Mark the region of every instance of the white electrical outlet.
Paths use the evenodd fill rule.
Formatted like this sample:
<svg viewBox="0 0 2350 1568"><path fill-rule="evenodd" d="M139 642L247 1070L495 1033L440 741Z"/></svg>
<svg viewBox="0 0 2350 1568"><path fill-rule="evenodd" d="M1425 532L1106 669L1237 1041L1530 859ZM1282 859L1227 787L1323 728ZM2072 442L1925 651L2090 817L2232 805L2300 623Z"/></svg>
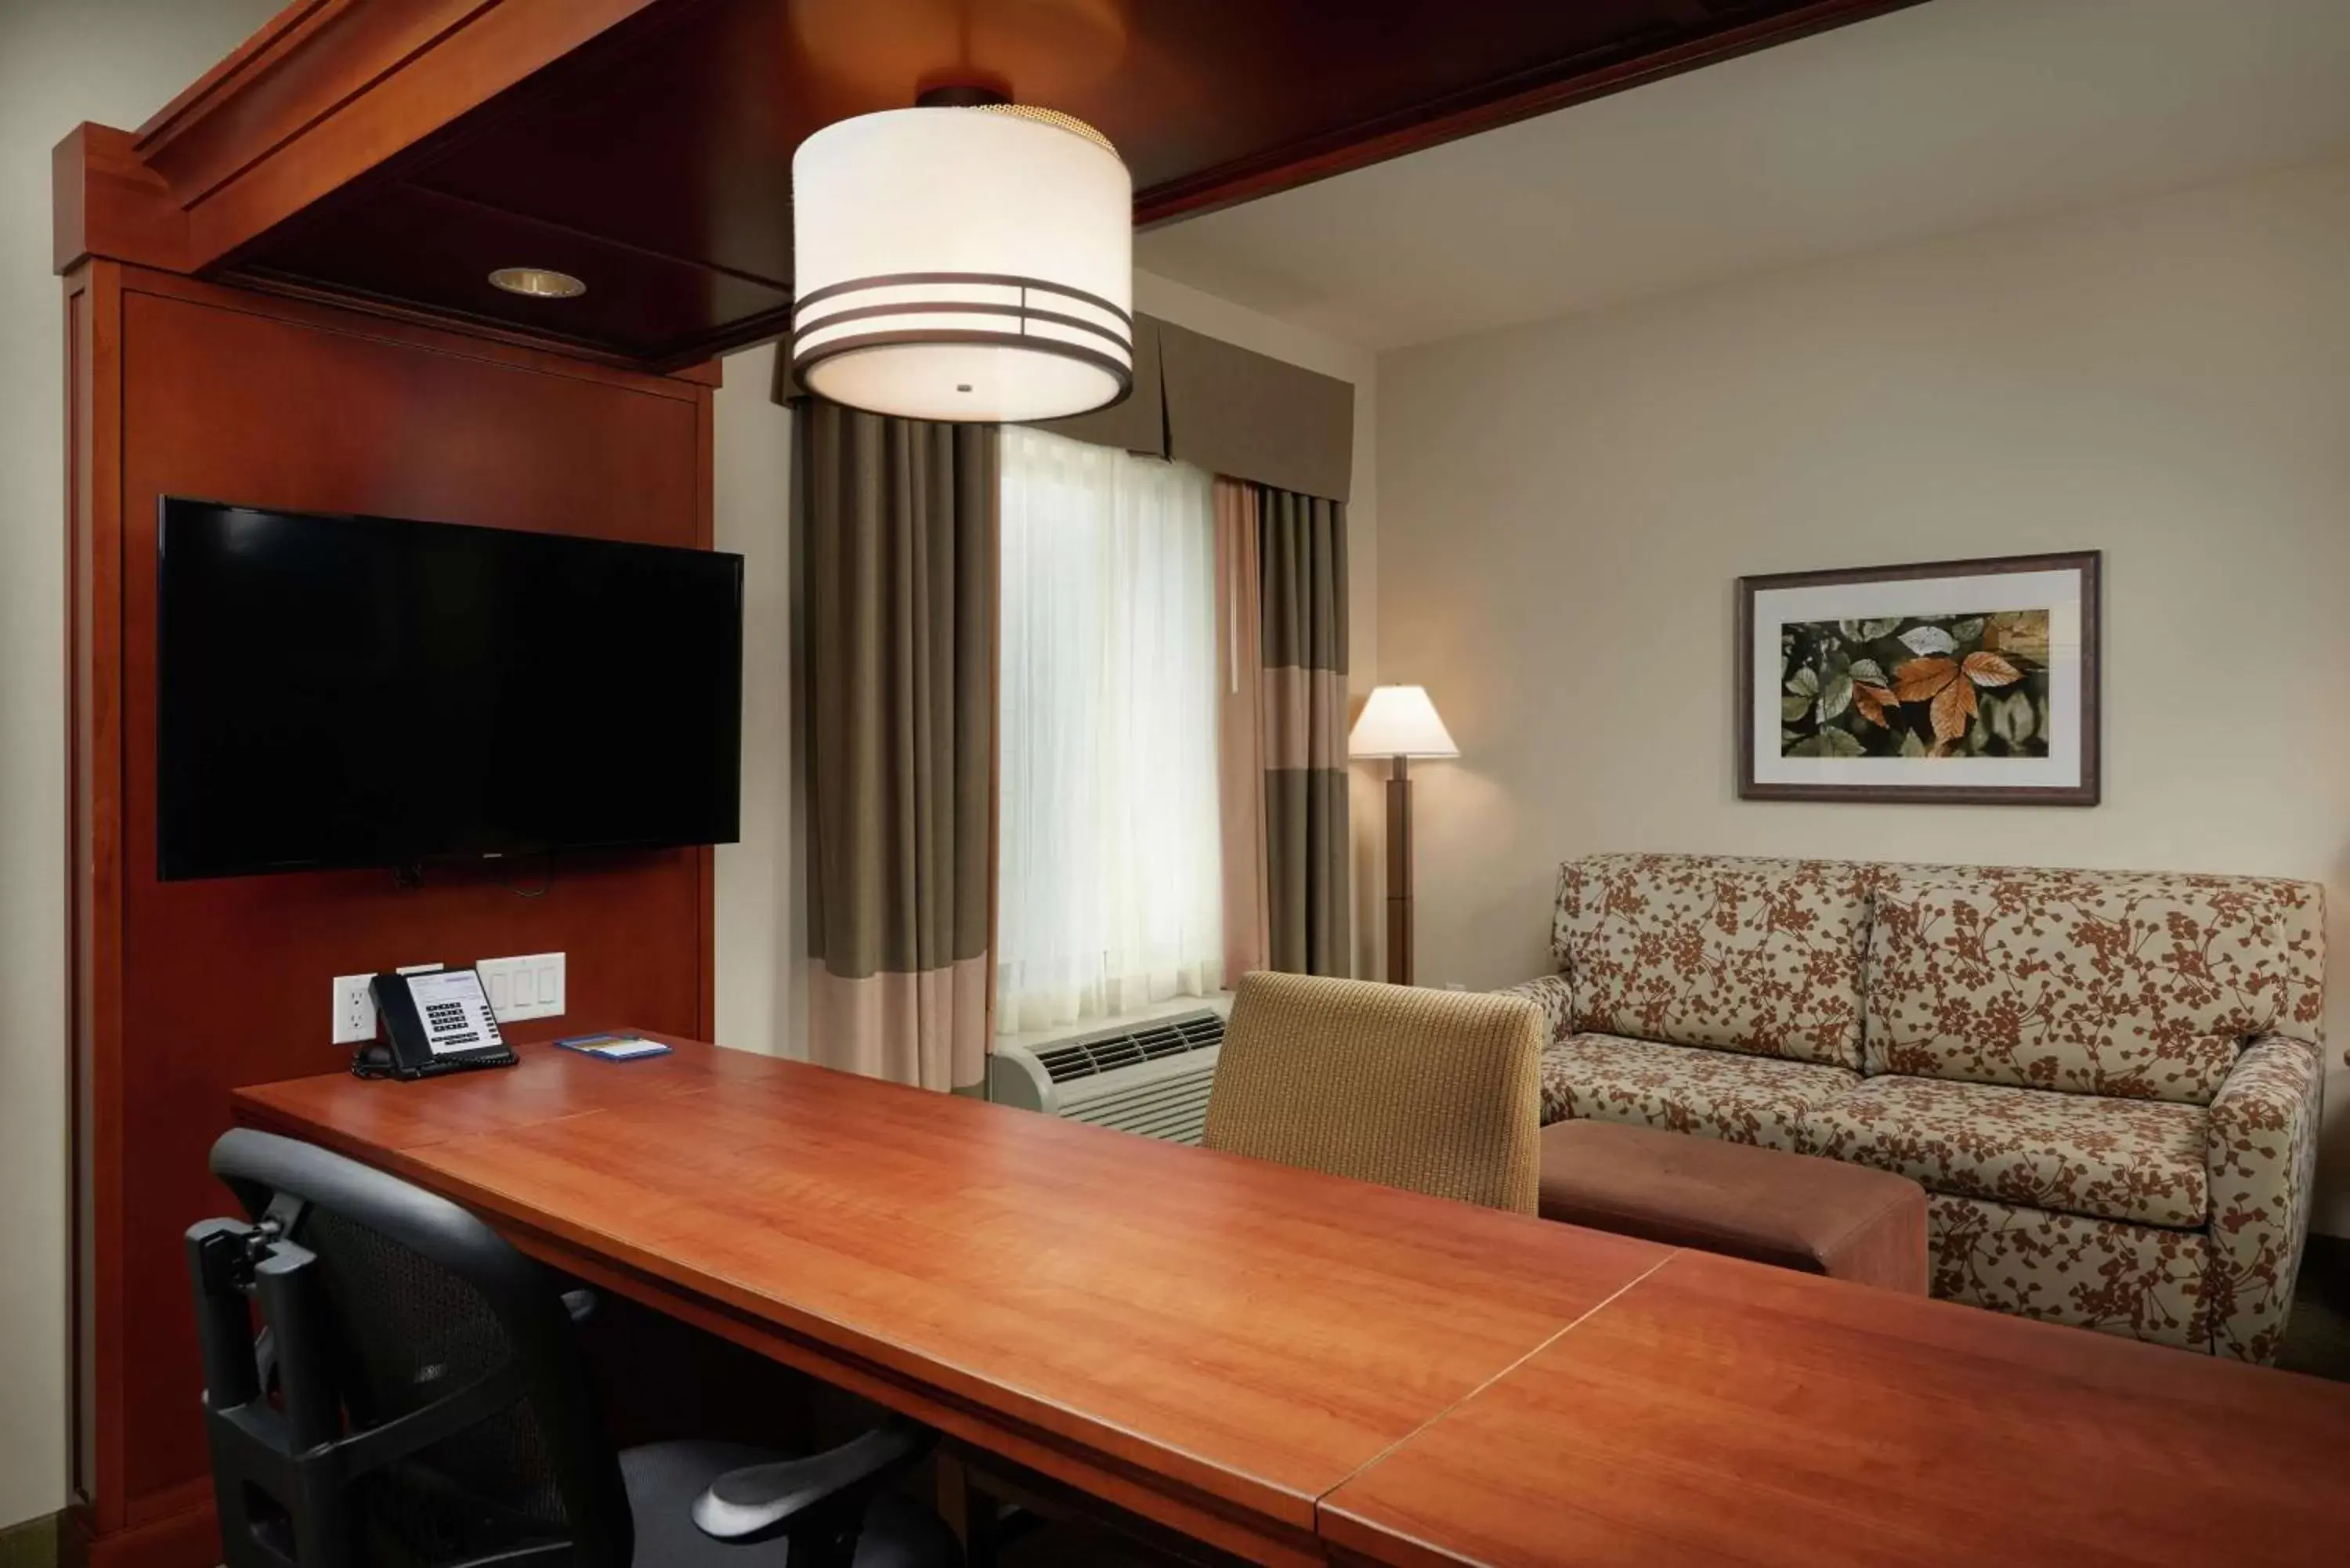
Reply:
<svg viewBox="0 0 2350 1568"><path fill-rule="evenodd" d="M377 1012L369 989L373 974L336 976L333 982L333 1044L372 1043L377 1033Z"/></svg>
<svg viewBox="0 0 2350 1568"><path fill-rule="evenodd" d="M554 952L483 960L474 964L490 1001L494 1016L502 1023L559 1015L567 1010L567 972L565 953Z"/></svg>

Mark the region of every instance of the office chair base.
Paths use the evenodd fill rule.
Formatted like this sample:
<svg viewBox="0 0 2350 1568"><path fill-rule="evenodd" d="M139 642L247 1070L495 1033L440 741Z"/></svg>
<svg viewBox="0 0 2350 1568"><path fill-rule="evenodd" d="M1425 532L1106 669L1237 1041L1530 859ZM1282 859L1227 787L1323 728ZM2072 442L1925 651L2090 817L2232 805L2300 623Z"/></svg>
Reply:
<svg viewBox="0 0 2350 1568"><path fill-rule="evenodd" d="M691 1568L780 1568L789 1561L784 1540L746 1545L722 1542L704 1535L690 1520L691 1505L712 1481L726 1472L791 1457L761 1448L714 1441L689 1440L659 1443L621 1451L619 1460L636 1524L638 1561ZM885 1490L869 1506L853 1559L854 1568L958 1568L963 1559L953 1535L935 1514L917 1503Z"/></svg>

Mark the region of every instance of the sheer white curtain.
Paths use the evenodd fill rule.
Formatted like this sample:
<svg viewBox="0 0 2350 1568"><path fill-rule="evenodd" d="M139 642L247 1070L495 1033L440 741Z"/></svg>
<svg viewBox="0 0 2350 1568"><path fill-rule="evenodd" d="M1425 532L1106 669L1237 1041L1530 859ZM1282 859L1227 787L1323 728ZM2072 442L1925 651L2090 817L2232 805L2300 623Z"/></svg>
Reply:
<svg viewBox="0 0 2350 1568"><path fill-rule="evenodd" d="M1215 574L1211 477L1205 472L1013 426L1003 430L1000 798L997 1030L1009 1033L1107 1015L1172 997L1211 994L1222 987L1222 898L1216 719Z"/></svg>

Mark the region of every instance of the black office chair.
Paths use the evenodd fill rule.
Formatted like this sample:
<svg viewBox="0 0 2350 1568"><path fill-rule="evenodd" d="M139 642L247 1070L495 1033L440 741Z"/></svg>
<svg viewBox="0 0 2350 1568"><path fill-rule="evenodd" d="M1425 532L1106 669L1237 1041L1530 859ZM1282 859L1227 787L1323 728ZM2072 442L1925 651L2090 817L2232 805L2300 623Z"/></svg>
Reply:
<svg viewBox="0 0 2350 1568"><path fill-rule="evenodd" d="M549 1276L464 1210L382 1172L298 1141L240 1128L217 1141L210 1161L252 1217L201 1222L188 1233L206 1387L206 1414L227 1568L469 1568L532 1564L602 1568L954 1568L962 1554L937 1515L886 1489L887 1480L924 1454L932 1434L896 1419L828 1452L798 1459L733 1443L672 1441L615 1452L601 1425L568 1306ZM254 1339L252 1304L265 1326Z"/></svg>

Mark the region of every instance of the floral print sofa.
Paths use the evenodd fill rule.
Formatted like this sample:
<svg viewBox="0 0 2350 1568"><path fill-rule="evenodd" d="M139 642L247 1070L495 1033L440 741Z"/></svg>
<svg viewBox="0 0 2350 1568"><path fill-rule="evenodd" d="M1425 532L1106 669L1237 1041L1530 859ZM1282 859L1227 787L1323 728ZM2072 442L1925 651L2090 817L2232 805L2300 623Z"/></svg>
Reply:
<svg viewBox="0 0 2350 1568"><path fill-rule="evenodd" d="M1961 1302L2253 1361L2275 1358L2307 1226L2322 1085L2323 888L2312 883L2229 877L1602 854L1562 867L1552 942L1559 973L1512 988L1545 1010L1544 1120L1594 1116L1844 1159L1911 1176L1929 1190L1934 1293Z"/></svg>

